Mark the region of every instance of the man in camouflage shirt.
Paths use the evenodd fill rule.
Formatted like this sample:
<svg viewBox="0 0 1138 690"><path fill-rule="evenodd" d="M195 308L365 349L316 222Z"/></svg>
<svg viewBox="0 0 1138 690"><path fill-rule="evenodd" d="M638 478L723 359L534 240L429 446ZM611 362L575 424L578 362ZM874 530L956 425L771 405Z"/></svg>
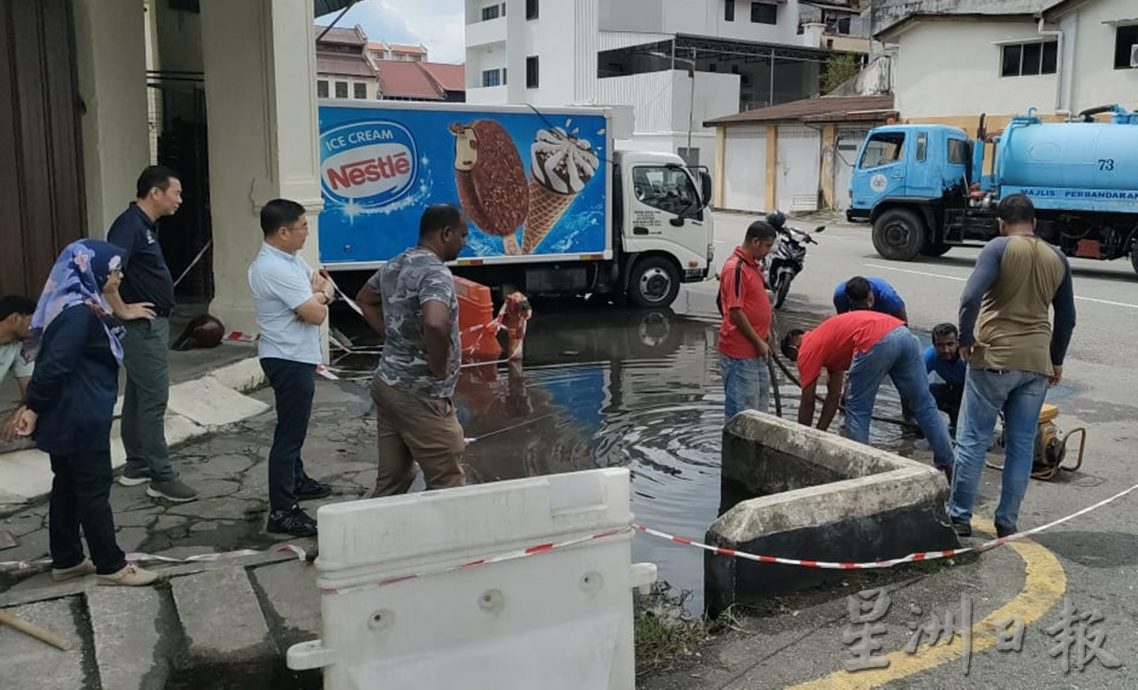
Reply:
<svg viewBox="0 0 1138 690"><path fill-rule="evenodd" d="M445 262L456 259L466 242L467 220L456 206L441 204L429 207L422 215L418 242L379 269L356 296L367 322L383 336L383 353L370 388L377 407L379 464L374 497L406 493L414 478L414 462L421 466L428 490L462 486L465 478L459 464L466 445L452 399L459 372L461 352L458 327L458 307L453 277Z"/></svg>

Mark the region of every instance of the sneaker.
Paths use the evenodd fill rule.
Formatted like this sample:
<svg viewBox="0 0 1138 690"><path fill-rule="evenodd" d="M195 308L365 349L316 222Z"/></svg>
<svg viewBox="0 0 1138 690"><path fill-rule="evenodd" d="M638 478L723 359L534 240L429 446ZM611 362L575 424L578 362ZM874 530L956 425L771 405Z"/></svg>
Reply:
<svg viewBox="0 0 1138 690"><path fill-rule="evenodd" d="M953 521L952 524L957 536L962 537L970 537L972 534L970 523L959 522Z"/></svg>
<svg viewBox="0 0 1138 690"><path fill-rule="evenodd" d="M138 469L127 466L123 470L119 477L119 483L123 486L134 486L149 482L151 479L151 473L149 467L138 468Z"/></svg>
<svg viewBox="0 0 1138 690"><path fill-rule="evenodd" d="M183 503L193 501L197 499L198 495L196 491L177 479L172 479L164 482L150 481L146 494L153 498L161 498L176 503Z"/></svg>
<svg viewBox="0 0 1138 690"><path fill-rule="evenodd" d="M128 586L135 587L151 585L161 577L157 573L144 569L132 563L128 563L124 568L117 572L109 575L98 575L99 585L116 586Z"/></svg>
<svg viewBox="0 0 1138 690"><path fill-rule="evenodd" d="M333 493L333 488L329 485L307 477L303 481L296 485L294 489L294 495L297 500L312 500L327 497Z"/></svg>
<svg viewBox="0 0 1138 690"><path fill-rule="evenodd" d="M268 519L266 531L270 533L285 534L298 537L309 537L317 535L317 521L297 506L289 510L271 512Z"/></svg>
<svg viewBox="0 0 1138 690"><path fill-rule="evenodd" d="M1017 528L1013 526L1006 526L996 523L995 525L997 537L1001 538L1013 535L1013 534L1017 533Z"/></svg>
<svg viewBox="0 0 1138 690"><path fill-rule="evenodd" d="M84 558L82 562L72 567L60 569L53 568L51 572L52 578L55 582L62 582L83 577L96 573L96 568L90 559Z"/></svg>

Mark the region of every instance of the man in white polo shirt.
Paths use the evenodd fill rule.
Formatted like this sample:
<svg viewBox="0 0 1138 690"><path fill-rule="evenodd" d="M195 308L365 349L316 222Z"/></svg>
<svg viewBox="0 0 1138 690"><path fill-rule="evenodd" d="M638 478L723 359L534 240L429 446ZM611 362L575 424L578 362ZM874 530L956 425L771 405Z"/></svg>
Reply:
<svg viewBox="0 0 1138 690"><path fill-rule="evenodd" d="M315 536L317 529L316 521L298 506L298 501L322 498L332 493L332 487L306 476L301 458L314 398L316 366L321 362L320 327L326 319L334 293L327 279L312 269L297 253L305 244L309 230L304 207L292 200L274 199L262 208L260 218L265 243L249 270L249 283L254 299L260 336L258 348L261 365L274 391L277 415L277 422L268 462L270 505L267 532L296 536Z"/></svg>

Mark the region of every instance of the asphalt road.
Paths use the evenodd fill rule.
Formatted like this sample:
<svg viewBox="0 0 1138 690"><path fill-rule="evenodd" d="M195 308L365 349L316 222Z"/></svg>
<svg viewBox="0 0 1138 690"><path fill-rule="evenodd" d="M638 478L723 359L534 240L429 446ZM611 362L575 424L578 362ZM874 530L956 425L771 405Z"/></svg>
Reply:
<svg viewBox="0 0 1138 690"><path fill-rule="evenodd" d="M844 627L844 596L822 597L823 603L803 604L791 614L770 616L712 644L696 668L656 675L644 687L708 688L785 687L822 678L816 687L1023 687L1138 687L1138 496L1137 492L1034 538L1043 549L1020 556L1006 548L984 555L974 564L922 577L906 586L907 602L929 611L966 593L976 602L980 616L1004 604L1020 612L1028 599L1039 608L1037 622L1029 624L1023 653L1003 653L991 648L975 654L971 674L963 677L958 660L937 662L932 656L914 668L896 663L880 677L850 674L828 677L850 653L840 643ZM1106 263L1073 259L1078 322L1065 365L1063 383L1049 392L1049 400L1060 406L1058 424L1063 431L1085 426L1089 434L1083 469L1050 482L1032 481L1019 518L1021 530L1053 521L1137 484L1138 375L1133 366L1138 335L1138 278L1127 260ZM880 276L891 282L905 299L913 327L926 331L942 321L956 321L960 294L979 249L954 249L941 258L902 263L883 260L873 249L868 226L847 224L832 218L795 221L805 228L825 222L828 227L809 248L805 269L793 283L787 307L823 313L833 311L830 297L836 282L855 275ZM1108 669L1095 659L1082 671L1061 672L1060 657L1050 655L1055 641L1043 631L1060 620L1064 596L1083 614L1096 609L1105 617L1087 630L1105 632L1102 647L1121 661L1121 668ZM717 264L721 265L754 217L716 213ZM986 469L976 515L990 518L999 492L999 472ZM715 291L714 282L693 287L697 291ZM898 644L887 641L883 653L898 650Z"/></svg>

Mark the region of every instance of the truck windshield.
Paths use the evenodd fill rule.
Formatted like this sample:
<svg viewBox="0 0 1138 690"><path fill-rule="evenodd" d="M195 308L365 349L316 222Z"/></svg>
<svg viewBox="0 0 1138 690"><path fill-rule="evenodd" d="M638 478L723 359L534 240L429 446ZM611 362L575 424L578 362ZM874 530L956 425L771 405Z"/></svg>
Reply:
<svg viewBox="0 0 1138 690"><path fill-rule="evenodd" d="M867 144L858 167L864 169L878 167L899 160L902 154L905 137L904 133L896 132L874 133Z"/></svg>
<svg viewBox="0 0 1138 690"><path fill-rule="evenodd" d="M641 203L678 215L694 216L701 207L698 196L689 177L682 168L658 166L638 166L633 169L633 186L636 197Z"/></svg>

